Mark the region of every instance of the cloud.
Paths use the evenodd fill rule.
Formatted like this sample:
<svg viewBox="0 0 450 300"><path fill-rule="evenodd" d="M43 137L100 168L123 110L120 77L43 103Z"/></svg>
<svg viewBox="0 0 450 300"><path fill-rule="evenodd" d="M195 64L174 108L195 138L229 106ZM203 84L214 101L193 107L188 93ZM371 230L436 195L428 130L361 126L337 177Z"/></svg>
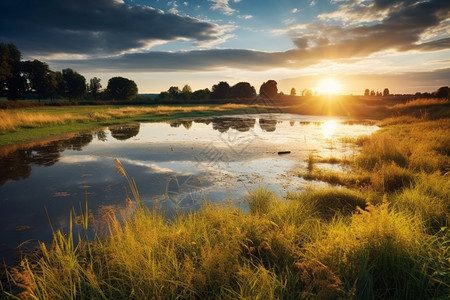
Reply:
<svg viewBox="0 0 450 300"><path fill-rule="evenodd" d="M355 0L342 3L336 11L319 17L324 20L333 19L331 23L296 24L272 32L289 34L292 38L293 43L301 50L308 46L307 50L315 52L317 57L329 59L360 57L387 50L396 50L401 52L413 50L426 51L434 51L446 49L450 49L448 36L449 22L450 1L433 0L425 2L376 0L367 5L362 0ZM344 26L334 25L337 20L343 22ZM313 56L311 52L306 55Z"/></svg>
<svg viewBox="0 0 450 300"><path fill-rule="evenodd" d="M230 0L210 0L208 1L213 3L212 4L211 9L221 11L223 14L228 15L232 15L232 14L237 11L229 6L231 5L229 4ZM240 2L240 0L234 0L235 3Z"/></svg>
<svg viewBox="0 0 450 300"><path fill-rule="evenodd" d="M29 54L39 54L62 53L92 55L117 55L132 50L148 48L149 45L158 41L171 41L181 39L193 40L199 42L217 40L222 32L218 25L189 17L181 16L171 13L166 13L148 6L128 6L121 1L109 0L67 0L63 1L55 0L39 1L27 0L19 1L0 1L0 9L2 16L0 20L0 41L16 44L20 50ZM173 0L171 8L176 9L177 2Z"/></svg>

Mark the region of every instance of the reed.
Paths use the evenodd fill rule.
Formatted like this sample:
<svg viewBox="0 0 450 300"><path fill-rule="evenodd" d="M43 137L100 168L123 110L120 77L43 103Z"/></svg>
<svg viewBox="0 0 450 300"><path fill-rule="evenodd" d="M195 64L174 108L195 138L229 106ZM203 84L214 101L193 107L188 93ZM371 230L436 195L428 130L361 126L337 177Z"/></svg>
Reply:
<svg viewBox="0 0 450 300"><path fill-rule="evenodd" d="M2 295L13 299L297 299L447 299L450 279L450 232L448 227L450 188L446 169L432 160L419 163L432 153L437 156L439 162L448 162L449 120L402 120L386 125L374 135L355 141L362 147L353 167L356 175L367 179L367 185L359 185L347 178L347 183L353 189L337 187L288 192L283 198L263 187L250 192L247 198L248 212L233 206L205 203L199 210L166 218L163 210L146 208L135 183L120 160L115 160L116 168L128 183L130 196L126 202L137 202L132 214L119 218L114 211L108 212L106 232L98 232L91 239L86 232L93 229L87 207L82 209L82 231L78 230L73 220L78 219L72 211L69 231L56 230L53 234L53 242L49 244L41 243L34 255L25 256L20 264L7 269L8 282L1 285ZM315 168L310 174L321 172Z"/></svg>

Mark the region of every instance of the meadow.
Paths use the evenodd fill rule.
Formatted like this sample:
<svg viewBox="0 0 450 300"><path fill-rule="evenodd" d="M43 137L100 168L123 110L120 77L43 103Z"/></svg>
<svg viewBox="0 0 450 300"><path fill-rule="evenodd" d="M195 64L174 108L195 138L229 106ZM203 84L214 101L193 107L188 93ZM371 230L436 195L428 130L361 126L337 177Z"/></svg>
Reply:
<svg viewBox="0 0 450 300"><path fill-rule="evenodd" d="M253 190L247 196L248 212L230 205L205 203L200 210L166 219L164 207L149 210L141 201L138 188L118 159L115 167L129 185L129 196L125 200L133 215L120 217L112 210L104 216L105 226L99 226L93 239L88 237L88 229L99 223L88 213L88 202L79 216L72 213L72 221L85 229L84 233L76 234L72 231L54 230L52 245L41 244L35 252L23 257L18 265L4 268L6 279L1 288L5 298L17 299L448 299L450 290L450 241L449 224L450 198L449 161L450 138L448 134L450 126L448 101L432 100L417 100L385 108L387 117L377 123L382 128L373 135L349 141L360 149L355 157L332 162L350 165L352 172L341 173L322 170L317 167L318 158L310 154L307 171L298 172L299 177L330 182L331 187L289 192L285 195L278 195L264 188Z"/></svg>

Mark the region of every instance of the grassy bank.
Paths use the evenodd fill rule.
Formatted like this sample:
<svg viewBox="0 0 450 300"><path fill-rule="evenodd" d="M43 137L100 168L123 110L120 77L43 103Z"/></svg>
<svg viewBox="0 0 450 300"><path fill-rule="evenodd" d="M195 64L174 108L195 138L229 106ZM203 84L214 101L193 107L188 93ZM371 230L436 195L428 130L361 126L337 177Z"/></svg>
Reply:
<svg viewBox="0 0 450 300"><path fill-rule="evenodd" d="M224 114L248 113L262 111L266 111L272 109L271 107L263 107L256 105L249 106L241 104L226 104L222 105L195 105L173 106L103 106L98 105L90 106L44 106L16 109L0 110L0 146L4 146L26 141L49 137L82 130L93 129L100 126L130 122L151 122L186 117L204 116Z"/></svg>
<svg viewBox="0 0 450 300"><path fill-rule="evenodd" d="M371 136L353 141L361 148L359 154L352 162L354 174L335 174L337 184L347 186L303 191L293 191L282 197L262 188L248 193L248 212L225 205L205 204L199 211L178 215L169 220L164 217L164 210L148 210L142 203L133 181L117 160L117 169L128 181L133 199L127 201L134 214L120 223L113 211L107 215L107 227L97 231L94 241L90 242L84 237L56 231L52 245L42 245L35 255L24 258L19 265L8 269L9 282L3 285L3 293L10 298L33 299L306 299L448 299L450 287L450 234L448 228L450 206L449 153L449 136L450 120L429 117L400 116L383 120L381 130ZM91 225L85 208L85 214L78 219L85 228ZM309 171L312 180L317 170L311 157ZM328 177L322 172L322 181Z"/></svg>

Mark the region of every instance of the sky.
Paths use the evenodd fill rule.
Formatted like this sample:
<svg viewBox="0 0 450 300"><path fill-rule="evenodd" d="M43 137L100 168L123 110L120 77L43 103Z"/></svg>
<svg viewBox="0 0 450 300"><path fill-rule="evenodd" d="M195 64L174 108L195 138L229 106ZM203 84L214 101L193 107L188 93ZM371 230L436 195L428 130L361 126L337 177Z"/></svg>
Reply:
<svg viewBox="0 0 450 300"><path fill-rule="evenodd" d="M228 0L165 1L157 0L0 0L0 43L14 43L22 53L24 60L38 59L47 63L54 72L70 67L87 78L99 77L104 88L111 77L120 76L136 81L140 93L158 93L174 86L181 88L187 83L193 90L210 88L222 80L232 85L242 81L251 83L258 91L261 84L268 80L277 80L279 90L288 93L294 87L298 94L304 89L317 89L323 80L332 79L340 85L342 94L363 94L366 88L382 92L385 87L395 94L436 91L440 86L450 86L450 0L308 0L304 1Z"/></svg>

